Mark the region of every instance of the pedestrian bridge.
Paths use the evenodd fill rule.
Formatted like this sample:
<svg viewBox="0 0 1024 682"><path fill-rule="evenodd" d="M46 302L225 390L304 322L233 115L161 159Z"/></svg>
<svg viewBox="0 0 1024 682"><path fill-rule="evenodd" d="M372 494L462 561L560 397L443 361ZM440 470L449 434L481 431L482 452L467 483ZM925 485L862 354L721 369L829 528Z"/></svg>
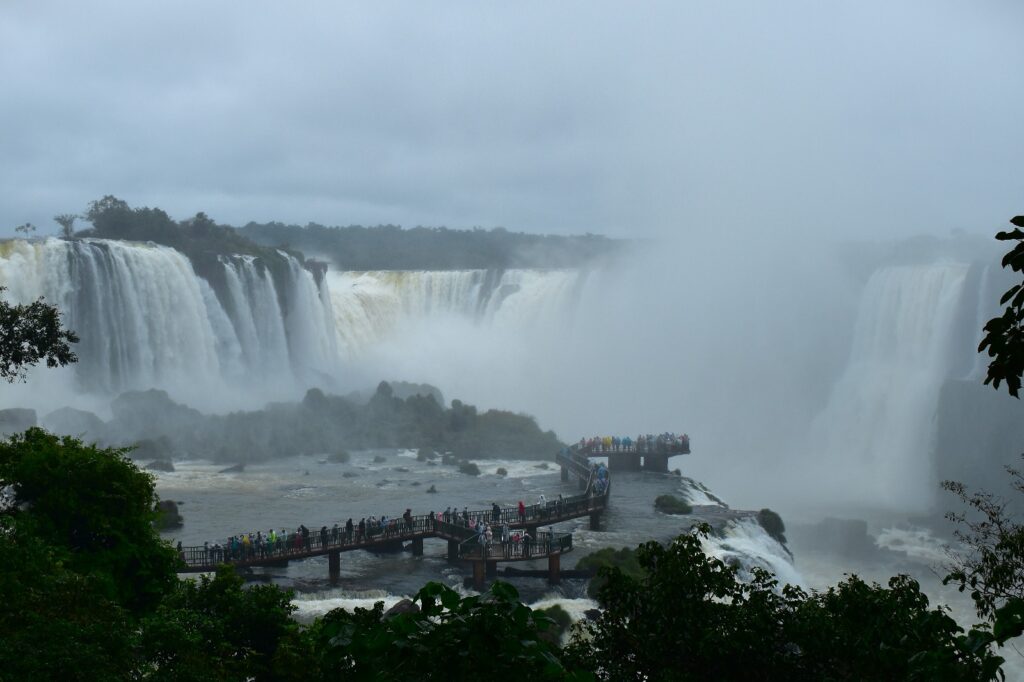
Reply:
<svg viewBox="0 0 1024 682"><path fill-rule="evenodd" d="M363 534L356 529L350 534L343 528L323 528L309 531L307 535L289 534L287 541L238 548L189 546L179 548L180 572L211 572L224 563L235 567L282 566L292 561L327 555L331 581L340 577L340 557L343 552L358 550L385 550L399 548L410 542L413 555L423 555L423 540L434 538L448 541L448 562L472 562L474 566L474 584L482 590L485 575L495 575L497 562L537 560L547 558L549 563L548 580L558 583L561 554L572 550L572 536L568 533L539 533L539 528L588 516L592 528L597 528L610 496L610 480L598 481L587 457L573 448L558 453L555 460L561 465L563 481L573 477L579 481L581 493L571 497L526 506L522 515L517 506L464 512L440 518L428 514L394 518L387 526L377 529L367 527ZM468 519L480 519L493 526L507 525L511 531L526 531L526 542L481 544L476 530L469 527Z"/></svg>

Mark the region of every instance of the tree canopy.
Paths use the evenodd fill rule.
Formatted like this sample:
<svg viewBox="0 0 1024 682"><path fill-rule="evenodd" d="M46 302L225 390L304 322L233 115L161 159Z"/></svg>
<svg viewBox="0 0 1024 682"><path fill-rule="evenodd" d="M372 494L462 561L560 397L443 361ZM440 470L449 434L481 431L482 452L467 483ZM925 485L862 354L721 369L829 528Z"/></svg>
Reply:
<svg viewBox="0 0 1024 682"><path fill-rule="evenodd" d="M997 389L1004 382L1010 395L1018 398L1024 366L1024 281L1013 286L1001 296L1000 304L1006 306L1002 315L989 320L984 328L985 335L979 346L979 352L986 352L992 359L989 365L985 382ZM1015 227L1010 231L1000 231L995 238L1001 241L1017 242L1002 259L1002 266L1018 273L1024 273L1024 223L1024 216L1016 216L1010 221Z"/></svg>
<svg viewBox="0 0 1024 682"><path fill-rule="evenodd" d="M61 316L57 308L46 303L42 297L29 304L12 304L0 299L0 378L10 382L25 379L28 368L44 360L47 367L54 368L76 362L77 357L69 345L80 341L76 333L61 327ZM0 286L0 293L6 290Z"/></svg>

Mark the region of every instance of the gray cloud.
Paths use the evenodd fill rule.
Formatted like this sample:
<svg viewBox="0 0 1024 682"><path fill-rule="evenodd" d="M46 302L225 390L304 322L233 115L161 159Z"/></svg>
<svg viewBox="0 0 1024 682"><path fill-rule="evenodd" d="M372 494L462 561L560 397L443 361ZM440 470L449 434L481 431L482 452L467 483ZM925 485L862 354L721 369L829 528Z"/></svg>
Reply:
<svg viewBox="0 0 1024 682"><path fill-rule="evenodd" d="M873 237L964 228L989 232L1021 209L1022 94L1019 85L1024 49L1015 33L1024 12L1019 3L766 3L747 1L712 3L522 3L500 6L468 2L366 6L319 2L286 7L271 3L55 3L7 3L0 8L0 84L6 105L0 109L0 235L28 219L49 230L53 213L81 210L87 201L112 192L133 204L161 206L179 218L203 209L225 223L259 220L504 226L532 231L701 236L733 229L796 237L849 232Z"/></svg>

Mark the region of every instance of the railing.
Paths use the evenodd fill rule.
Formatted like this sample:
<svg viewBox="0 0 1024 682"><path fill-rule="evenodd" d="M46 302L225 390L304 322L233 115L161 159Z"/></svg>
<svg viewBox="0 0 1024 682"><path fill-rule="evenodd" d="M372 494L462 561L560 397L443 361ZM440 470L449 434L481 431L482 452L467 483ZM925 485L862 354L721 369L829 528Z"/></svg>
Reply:
<svg viewBox="0 0 1024 682"><path fill-rule="evenodd" d="M291 531L279 534L271 541L268 535L251 533L247 543L245 534L238 536L235 542L223 545L179 547L178 554L182 562L190 569L210 569L218 564L255 565L319 555L335 550L364 549L420 538L437 536L462 542L476 534L469 526L468 519L477 519L492 525L504 524L514 527L543 525L579 517L605 509L610 485L600 494L593 494L593 471L586 457L576 452L574 446L566 454L560 453L555 458L579 476L588 478L587 488L582 494L525 506L521 515L517 507L500 507L496 515L493 509L416 515L391 519L384 525L368 524L361 529L356 523L350 533L344 526L308 530L307 534Z"/></svg>
<svg viewBox="0 0 1024 682"><path fill-rule="evenodd" d="M470 560L521 560L546 557L571 551L573 546L571 533L540 532L537 538L523 537L519 542L515 541L515 535L504 541L499 539L481 542L479 534L460 543L458 553L459 559Z"/></svg>
<svg viewBox="0 0 1024 682"><path fill-rule="evenodd" d="M634 442L630 444L608 445L601 443L588 444L581 447L578 443L573 445L578 451L595 455L604 455L618 453L657 454L665 455L690 454L690 444L688 438L677 441L663 441L647 442L638 445Z"/></svg>

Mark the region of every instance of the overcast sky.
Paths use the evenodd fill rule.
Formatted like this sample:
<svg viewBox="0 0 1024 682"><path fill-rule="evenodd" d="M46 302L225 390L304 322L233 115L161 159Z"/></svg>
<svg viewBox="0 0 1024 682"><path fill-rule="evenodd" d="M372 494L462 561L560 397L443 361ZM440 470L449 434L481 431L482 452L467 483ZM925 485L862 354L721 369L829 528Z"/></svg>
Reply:
<svg viewBox="0 0 1024 682"><path fill-rule="evenodd" d="M160 206L179 219L203 210L222 223L258 221L507 227L518 230L560 233L589 231L617 236L718 233L738 229L793 236L849 231L877 236L970 230L990 233L1024 208L1024 3L1013 1L828 2L752 1L434 3L242 2L46 2L0 3L0 235L28 220L51 232L54 213L83 211L88 201L112 193L134 205Z"/></svg>

